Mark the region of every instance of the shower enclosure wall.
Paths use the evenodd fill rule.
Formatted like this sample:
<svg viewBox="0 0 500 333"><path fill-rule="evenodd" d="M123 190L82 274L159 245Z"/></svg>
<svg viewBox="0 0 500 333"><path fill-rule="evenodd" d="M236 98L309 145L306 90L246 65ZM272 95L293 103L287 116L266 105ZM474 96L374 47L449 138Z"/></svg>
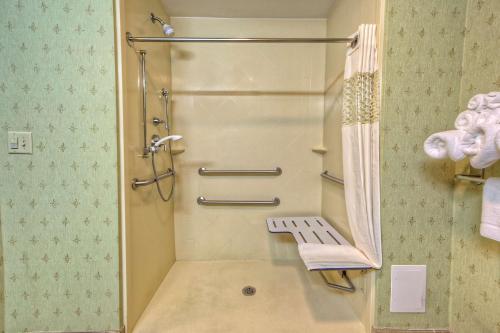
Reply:
<svg viewBox="0 0 500 333"><path fill-rule="evenodd" d="M143 118L142 109L140 48L129 47L123 38L122 46L124 104L123 130L124 150L122 158L124 169L125 213L124 217L126 227L123 232L125 244L124 277L125 291L124 305L126 316L126 325L130 331L169 270L175 261L173 214L174 205L173 201L163 202L158 195L155 185L141 187L135 190L131 186L133 178L148 179L153 178L153 171L151 167L151 157L143 158ZM145 46L147 91L147 118L146 127L148 134L147 140L151 140L151 135L165 136L164 128L153 124L153 117L164 118L164 102L161 92L163 88L171 91L170 44L156 44ZM167 17L162 5L157 1L128 0L122 2L121 31L134 31L142 35L158 35L162 32L161 27L151 22L150 13L153 12L162 17ZM168 154L158 154L157 163L159 170L166 170L171 167ZM165 194L169 192L171 179L167 179L160 183Z"/></svg>
<svg viewBox="0 0 500 333"><path fill-rule="evenodd" d="M280 241L267 231L263 223L269 215L318 215L321 207L321 179L317 173L321 168L322 157L312 151L312 147L321 144L322 139L325 44L286 45L282 44L224 44L216 45L194 44L176 44L172 57L172 70L176 128L185 135L187 148L184 154L179 155L179 183L174 214L176 237L176 254L178 260L263 260L296 258L296 244L292 241ZM227 36L228 31L238 31L239 36L283 37L287 36L308 37L325 36L325 20L180 18L171 18L179 36ZM268 200L278 197L282 203L276 208L242 207L208 207L197 205L195 199L200 196L211 199L243 200L247 199ZM211 169L269 169L280 167L284 171L280 176L204 177L197 174L200 167Z"/></svg>

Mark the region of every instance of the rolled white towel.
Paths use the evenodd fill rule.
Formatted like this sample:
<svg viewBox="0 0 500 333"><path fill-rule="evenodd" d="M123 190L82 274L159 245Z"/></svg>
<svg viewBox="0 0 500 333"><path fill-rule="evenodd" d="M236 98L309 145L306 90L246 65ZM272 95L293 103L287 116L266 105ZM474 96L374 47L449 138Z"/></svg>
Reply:
<svg viewBox="0 0 500 333"><path fill-rule="evenodd" d="M488 124L486 125L481 125L477 127L478 131L475 138L479 145L479 149L477 153L470 159L470 163L472 167L479 169L486 168L492 165L500 159L500 150L497 149L496 140L498 132L500 132L500 124Z"/></svg>
<svg viewBox="0 0 500 333"><path fill-rule="evenodd" d="M464 131L458 130L451 130L433 134L426 139L424 143L424 150L428 156L437 159L443 159L448 157L455 161L465 158L465 154L462 150L462 146L461 145L463 136L466 134Z"/></svg>
<svg viewBox="0 0 500 333"><path fill-rule="evenodd" d="M324 269L347 268L371 267L380 268L374 266L361 251L350 245L338 245L309 243L303 243L298 246L300 255L306 266L309 270Z"/></svg>
<svg viewBox="0 0 500 333"><path fill-rule="evenodd" d="M488 103L489 105L494 104L499 104L500 102L500 92L490 92L489 94L488 92L486 99L487 97Z"/></svg>
<svg viewBox="0 0 500 333"><path fill-rule="evenodd" d="M488 111L479 112L474 125L467 129L468 132L473 132L477 131L477 127L480 126L492 125L497 123L500 119L498 115L496 110L486 110Z"/></svg>
<svg viewBox="0 0 500 333"><path fill-rule="evenodd" d="M496 113L498 116L498 114L500 111L500 102L498 103L494 103L490 102L489 104L488 102L487 108L490 112L492 111Z"/></svg>
<svg viewBox="0 0 500 333"><path fill-rule="evenodd" d="M499 131L496 135L495 140L495 145L498 151L500 151L500 133Z"/></svg>
<svg viewBox="0 0 500 333"><path fill-rule="evenodd" d="M480 234L483 236L500 242L500 178L489 178L486 182L484 186L483 192L482 213L480 229Z"/></svg>
<svg viewBox="0 0 500 333"><path fill-rule="evenodd" d="M473 128L476 124L476 121L480 114L478 112L472 111L465 111L460 113L457 117L455 121L455 125L456 129L466 131Z"/></svg>
<svg viewBox="0 0 500 333"><path fill-rule="evenodd" d="M469 133L470 132L465 133L460 144L460 148L465 155L469 156L473 156L478 154L481 148L482 144L482 139L484 137L480 134L483 132L477 131L473 131L475 132Z"/></svg>
<svg viewBox="0 0 500 333"><path fill-rule="evenodd" d="M480 112L486 110L488 103L488 99L486 94L478 94L471 98L468 104L467 108L471 111Z"/></svg>

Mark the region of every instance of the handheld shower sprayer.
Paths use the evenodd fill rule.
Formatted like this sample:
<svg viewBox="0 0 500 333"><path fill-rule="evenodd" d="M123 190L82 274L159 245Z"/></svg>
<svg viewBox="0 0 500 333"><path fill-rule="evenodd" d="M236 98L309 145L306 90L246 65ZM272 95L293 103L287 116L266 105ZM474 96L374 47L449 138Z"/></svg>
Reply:
<svg viewBox="0 0 500 333"><path fill-rule="evenodd" d="M151 152L155 153L159 151L160 147L169 141L177 141L183 138L182 136L178 135L171 135L161 138L157 138L153 139L153 141L150 150L151 148Z"/></svg>
<svg viewBox="0 0 500 333"><path fill-rule="evenodd" d="M154 13L151 13L150 16L151 20L153 23L157 22L161 24L162 25L162 29L163 31L166 36L170 36L174 34L174 28L169 24L159 17L155 16Z"/></svg>

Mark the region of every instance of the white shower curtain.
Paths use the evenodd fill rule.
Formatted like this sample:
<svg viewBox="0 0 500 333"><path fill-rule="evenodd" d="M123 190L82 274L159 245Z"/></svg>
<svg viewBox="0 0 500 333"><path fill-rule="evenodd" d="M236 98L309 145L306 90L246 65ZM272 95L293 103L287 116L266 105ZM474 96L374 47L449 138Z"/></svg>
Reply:
<svg viewBox="0 0 500 333"><path fill-rule="evenodd" d="M376 25L361 25L357 34L358 38L357 45L348 49L344 77L343 112L342 140L343 150L343 165L346 203L348 219L355 245L369 260L375 268L380 268L382 263L380 220L379 148L379 108L376 37Z"/></svg>

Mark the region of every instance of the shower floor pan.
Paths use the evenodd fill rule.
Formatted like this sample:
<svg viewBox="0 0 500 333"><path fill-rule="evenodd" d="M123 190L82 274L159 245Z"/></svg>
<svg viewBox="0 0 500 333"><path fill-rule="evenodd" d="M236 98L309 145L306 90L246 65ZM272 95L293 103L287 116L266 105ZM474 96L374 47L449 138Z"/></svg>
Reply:
<svg viewBox="0 0 500 333"><path fill-rule="evenodd" d="M164 332L187 333L230 333L253 332L257 333L278 332L313 332L318 333L325 332L360 333L365 332L363 325L353 311L347 298L342 294L327 287L320 276L316 274L309 274L303 267L303 262L298 261L242 261L176 262L158 290L136 326L134 333L160 333ZM254 296L242 295L242 287L251 286L256 289Z"/></svg>

